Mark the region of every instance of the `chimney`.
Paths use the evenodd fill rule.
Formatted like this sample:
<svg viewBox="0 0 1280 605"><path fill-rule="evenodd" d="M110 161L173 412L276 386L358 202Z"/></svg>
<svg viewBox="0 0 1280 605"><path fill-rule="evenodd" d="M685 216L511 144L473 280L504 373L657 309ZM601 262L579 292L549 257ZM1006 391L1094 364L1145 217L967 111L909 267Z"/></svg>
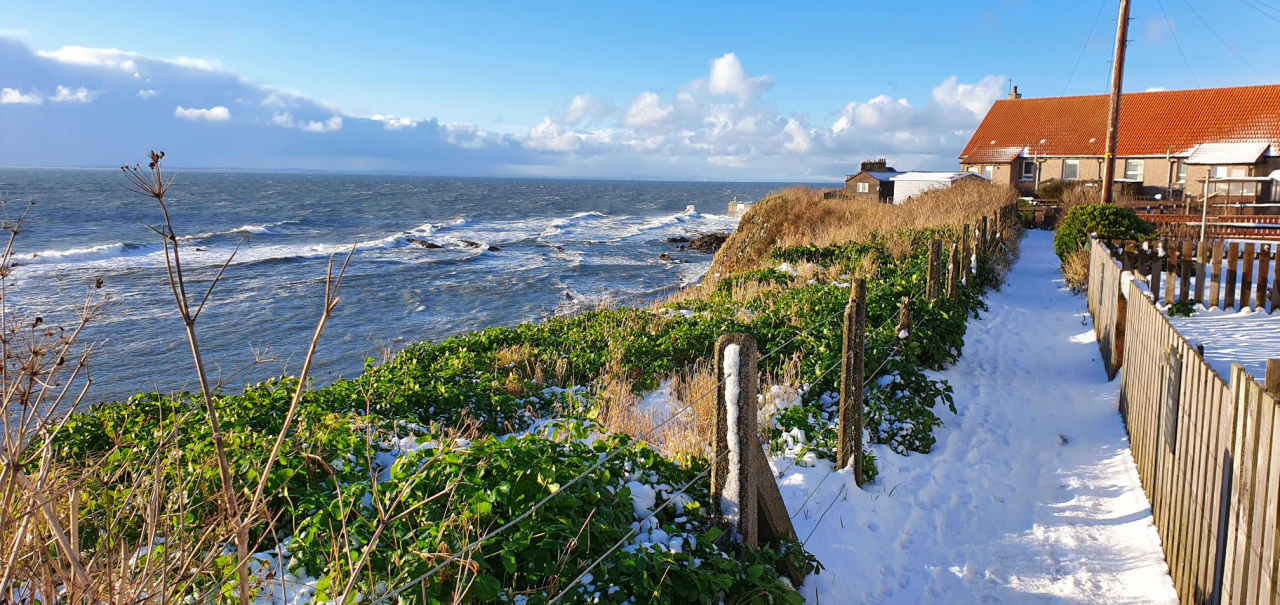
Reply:
<svg viewBox="0 0 1280 605"><path fill-rule="evenodd" d="M860 170L864 172L894 172L893 168L887 166L887 158L878 158L880 159L862 161Z"/></svg>
<svg viewBox="0 0 1280 605"><path fill-rule="evenodd" d="M1015 84L1011 90L1007 98L1010 100L1022 99L1022 94L1018 92L1018 88Z"/></svg>

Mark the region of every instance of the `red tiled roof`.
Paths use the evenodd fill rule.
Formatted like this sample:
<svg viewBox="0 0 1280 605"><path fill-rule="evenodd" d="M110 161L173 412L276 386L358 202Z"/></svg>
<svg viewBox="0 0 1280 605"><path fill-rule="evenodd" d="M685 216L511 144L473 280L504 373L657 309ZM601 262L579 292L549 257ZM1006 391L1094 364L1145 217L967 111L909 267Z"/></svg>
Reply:
<svg viewBox="0 0 1280 605"><path fill-rule="evenodd" d="M1201 143L1264 142L1271 145L1273 153L1280 152L1280 85L1133 93L1122 94L1117 156L1161 156L1186 152ZM966 163L980 163L978 158L990 157L988 150L1027 147L1030 154L1067 156L1100 156L1104 154L1108 95L1002 100L994 104L960 155Z"/></svg>

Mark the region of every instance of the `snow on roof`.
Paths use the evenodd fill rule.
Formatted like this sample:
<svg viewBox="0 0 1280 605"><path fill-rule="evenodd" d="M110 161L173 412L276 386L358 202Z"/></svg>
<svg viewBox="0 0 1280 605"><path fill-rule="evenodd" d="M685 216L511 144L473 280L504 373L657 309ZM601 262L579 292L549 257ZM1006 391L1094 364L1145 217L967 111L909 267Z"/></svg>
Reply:
<svg viewBox="0 0 1280 605"><path fill-rule="evenodd" d="M953 182L959 179L967 177L976 177L986 179L984 175L972 172L930 171L912 171L898 174L897 176L892 177L892 181L920 181L943 182Z"/></svg>
<svg viewBox="0 0 1280 605"><path fill-rule="evenodd" d="M1025 147L1021 146L1006 146L1004 147L979 147L965 157L965 164L1006 164L1011 162L1025 152Z"/></svg>
<svg viewBox="0 0 1280 605"><path fill-rule="evenodd" d="M1186 164L1211 165L1238 164L1252 164L1257 162L1271 144L1267 141L1245 141L1247 142L1206 143L1196 146L1186 160Z"/></svg>

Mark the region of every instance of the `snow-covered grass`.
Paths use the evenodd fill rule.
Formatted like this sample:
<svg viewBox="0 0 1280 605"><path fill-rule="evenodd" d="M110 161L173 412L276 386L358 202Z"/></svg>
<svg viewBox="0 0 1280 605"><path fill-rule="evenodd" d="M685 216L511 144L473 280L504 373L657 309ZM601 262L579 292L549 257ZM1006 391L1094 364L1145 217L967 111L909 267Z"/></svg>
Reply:
<svg viewBox="0 0 1280 605"><path fill-rule="evenodd" d="M1004 288L988 297L990 311L970 324L963 355L955 366L938 374L954 386L956 414L942 413L943 425L932 453L902 456L883 446L874 447L881 468L877 481L858 489L849 470L834 471L825 460L805 468L786 459L771 459L799 537L827 569L806 579L801 591L810 603L990 603L1001 602L1110 603L1176 603L1176 596L1116 406L1118 383L1107 383L1083 298L1069 294L1062 286L1048 233L1032 231L1027 234L1020 259Z"/></svg>

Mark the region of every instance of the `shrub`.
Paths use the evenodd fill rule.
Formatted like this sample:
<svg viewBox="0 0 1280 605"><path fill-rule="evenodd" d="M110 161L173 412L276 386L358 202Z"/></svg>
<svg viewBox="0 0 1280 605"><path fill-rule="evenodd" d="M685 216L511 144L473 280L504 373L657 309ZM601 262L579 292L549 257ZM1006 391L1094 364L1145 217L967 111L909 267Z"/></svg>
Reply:
<svg viewBox="0 0 1280 605"><path fill-rule="evenodd" d="M1195 311L1193 304L1187 301L1179 301L1168 307L1167 314L1170 317L1191 317Z"/></svg>
<svg viewBox="0 0 1280 605"><path fill-rule="evenodd" d="M1055 252L1064 263L1074 251L1082 249L1090 233L1105 239L1127 239L1144 240L1150 238L1154 232L1153 228L1142 220L1131 210L1108 204L1088 204L1072 208L1059 224L1054 241Z"/></svg>
<svg viewBox="0 0 1280 605"><path fill-rule="evenodd" d="M1067 183L1059 180L1053 180L1042 184L1038 190L1033 194L1037 199L1050 200L1058 200L1062 199L1064 194L1068 188Z"/></svg>

